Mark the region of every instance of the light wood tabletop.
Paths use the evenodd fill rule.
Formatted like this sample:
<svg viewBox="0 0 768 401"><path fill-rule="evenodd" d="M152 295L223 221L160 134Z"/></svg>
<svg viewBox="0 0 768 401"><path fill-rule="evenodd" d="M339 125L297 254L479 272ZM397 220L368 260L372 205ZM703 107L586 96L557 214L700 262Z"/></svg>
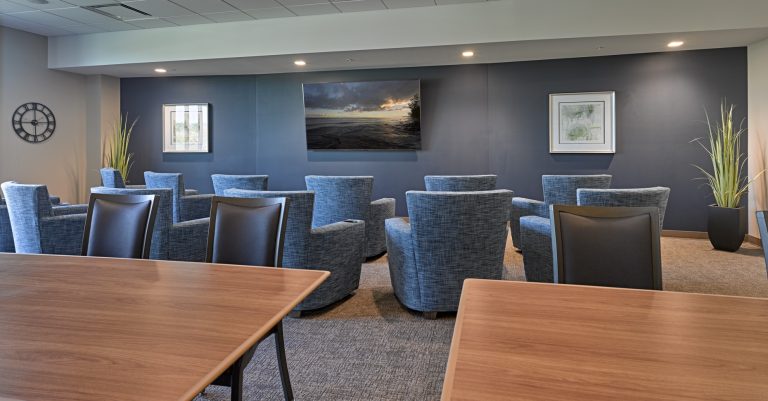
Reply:
<svg viewBox="0 0 768 401"><path fill-rule="evenodd" d="M709 400L768 400L768 299L734 297L684 293L469 279L465 281L456 322L442 395L443 400Z"/></svg>
<svg viewBox="0 0 768 401"><path fill-rule="evenodd" d="M39 400L182 400L192 398L255 344L296 305L328 277L329 272L195 263L58 256L0 254L0 399Z"/></svg>

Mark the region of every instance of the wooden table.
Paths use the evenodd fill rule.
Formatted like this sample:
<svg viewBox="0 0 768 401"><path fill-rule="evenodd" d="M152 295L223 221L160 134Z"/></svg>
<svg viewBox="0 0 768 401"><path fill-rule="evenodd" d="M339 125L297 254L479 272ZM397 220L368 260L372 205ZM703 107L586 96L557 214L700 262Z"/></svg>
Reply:
<svg viewBox="0 0 768 401"><path fill-rule="evenodd" d="M57 256L0 254L0 399L43 400L179 400L192 398L253 346L296 305L329 276L329 272L195 263Z"/></svg>
<svg viewBox="0 0 768 401"><path fill-rule="evenodd" d="M457 318L443 390L444 400L768 400L768 299L748 298L667 292L482 280L465 280Z"/></svg>

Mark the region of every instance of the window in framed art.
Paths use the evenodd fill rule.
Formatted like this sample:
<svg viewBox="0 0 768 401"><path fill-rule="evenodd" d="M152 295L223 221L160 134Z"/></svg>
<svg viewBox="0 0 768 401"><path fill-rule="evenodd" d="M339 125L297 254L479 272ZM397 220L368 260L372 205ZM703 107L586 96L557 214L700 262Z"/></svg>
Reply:
<svg viewBox="0 0 768 401"><path fill-rule="evenodd" d="M615 153L615 92L605 92L575 93L550 94L549 98L550 102L550 153Z"/></svg>
<svg viewBox="0 0 768 401"><path fill-rule="evenodd" d="M205 153L209 152L209 103L199 103L197 104L169 104L163 105L163 153Z"/></svg>

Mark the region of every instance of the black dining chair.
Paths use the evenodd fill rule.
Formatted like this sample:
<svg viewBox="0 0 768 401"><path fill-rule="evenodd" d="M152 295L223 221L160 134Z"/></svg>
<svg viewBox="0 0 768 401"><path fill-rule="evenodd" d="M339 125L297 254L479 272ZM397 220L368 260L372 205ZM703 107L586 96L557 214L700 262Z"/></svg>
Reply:
<svg viewBox="0 0 768 401"><path fill-rule="evenodd" d="M82 256L94 256L124 258L145 259L149 258L152 236L158 205L154 195L125 195L97 194L93 193L90 197L83 236L82 251Z"/></svg>
<svg viewBox="0 0 768 401"><path fill-rule="evenodd" d="M659 211L657 207L594 207L554 205L551 210L555 283L589 285L641 289L662 290L662 281L660 247Z"/></svg>
<svg viewBox="0 0 768 401"><path fill-rule="evenodd" d="M273 267L281 267L287 215L288 198L237 198L214 196L212 200L208 245L206 261L210 263L234 264ZM242 400L243 371L252 357L256 347L255 346L216 379L212 384L230 386L233 400ZM282 324L282 319L261 340L274 333L280 375L285 399L293 401L293 394L287 365Z"/></svg>

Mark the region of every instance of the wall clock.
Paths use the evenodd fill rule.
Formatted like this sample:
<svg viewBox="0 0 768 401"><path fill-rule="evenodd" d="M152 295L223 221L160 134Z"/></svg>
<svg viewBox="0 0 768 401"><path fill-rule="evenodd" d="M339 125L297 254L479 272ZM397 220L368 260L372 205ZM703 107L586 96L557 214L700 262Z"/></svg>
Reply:
<svg viewBox="0 0 768 401"><path fill-rule="evenodd" d="M40 143L50 138L55 131L56 123L54 115L50 109L41 103L29 102L18 107L14 113L12 119L12 125L15 132L21 139L31 143Z"/></svg>

